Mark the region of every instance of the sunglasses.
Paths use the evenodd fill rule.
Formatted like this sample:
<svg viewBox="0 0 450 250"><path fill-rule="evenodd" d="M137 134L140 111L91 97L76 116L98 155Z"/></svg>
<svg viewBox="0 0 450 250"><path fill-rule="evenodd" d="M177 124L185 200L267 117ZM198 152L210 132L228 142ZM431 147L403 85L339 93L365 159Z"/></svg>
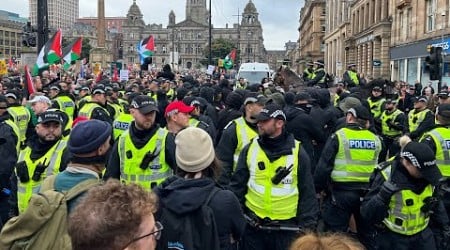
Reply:
<svg viewBox="0 0 450 250"><path fill-rule="evenodd" d="M148 237L152 235L154 235L155 239L158 240L161 238L161 234L163 229L164 229L163 225L159 222L157 221L155 224L155 226L156 230L145 235L140 236L131 240L124 248L128 247L131 244L144 238Z"/></svg>

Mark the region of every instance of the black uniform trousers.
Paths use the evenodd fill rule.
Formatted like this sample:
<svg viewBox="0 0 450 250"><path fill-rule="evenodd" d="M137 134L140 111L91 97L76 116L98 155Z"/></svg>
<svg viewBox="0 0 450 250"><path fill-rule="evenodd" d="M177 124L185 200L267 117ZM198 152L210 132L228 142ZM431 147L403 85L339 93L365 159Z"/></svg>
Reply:
<svg viewBox="0 0 450 250"><path fill-rule="evenodd" d="M432 231L428 227L424 230L414 235L409 236L400 234L393 232L386 228L385 230L378 233L376 240L378 244L378 250L389 250L393 249L398 250L436 250L435 242Z"/></svg>
<svg viewBox="0 0 450 250"><path fill-rule="evenodd" d="M249 225L247 225L244 235L239 248L241 250L285 250L289 249L290 244L300 235L299 233L287 231L274 231L257 229Z"/></svg>
<svg viewBox="0 0 450 250"><path fill-rule="evenodd" d="M396 155L400 150L400 146L398 142L397 138L382 136L382 139L385 146L381 151L379 155L378 162L380 163L386 161L387 159L392 157Z"/></svg>

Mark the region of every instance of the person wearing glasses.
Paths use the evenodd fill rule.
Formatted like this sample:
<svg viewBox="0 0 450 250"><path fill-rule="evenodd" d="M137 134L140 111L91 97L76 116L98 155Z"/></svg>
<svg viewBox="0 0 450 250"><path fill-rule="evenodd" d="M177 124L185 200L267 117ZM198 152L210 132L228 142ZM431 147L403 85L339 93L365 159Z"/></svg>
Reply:
<svg viewBox="0 0 450 250"><path fill-rule="evenodd" d="M69 217L68 232L71 238L73 250L81 250L108 249L112 250L133 249L137 250L144 249L154 250L163 230L163 225L155 220L153 213L156 212L157 200L156 196L152 193L146 191L138 185L133 183L126 185L119 182L118 180L110 179L103 185L92 188L81 202L76 207Z"/></svg>

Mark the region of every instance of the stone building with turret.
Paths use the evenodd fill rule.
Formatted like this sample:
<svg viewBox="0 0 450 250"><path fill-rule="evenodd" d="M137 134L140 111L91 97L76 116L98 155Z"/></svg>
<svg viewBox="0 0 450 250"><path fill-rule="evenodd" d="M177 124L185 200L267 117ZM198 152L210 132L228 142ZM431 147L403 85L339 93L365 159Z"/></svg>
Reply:
<svg viewBox="0 0 450 250"><path fill-rule="evenodd" d="M203 50L207 47L209 39L209 13L206 0L186 0L185 20L178 21L174 12L168 13L168 20L167 25L163 24L146 24L142 13L135 0L133 0L126 17L126 21L122 24L123 36L122 46L123 50L123 61L128 65L137 65L140 63L137 51L137 45L140 40L152 34L155 40L155 53L152 59L153 66L159 68L166 64L170 64L176 70L199 68L201 60L205 58L205 54ZM240 23L236 23L231 26L227 24L222 28L212 27L212 40L220 38L226 39L234 43L236 48L240 49L240 58L237 58L238 62L266 62L266 52L263 42L264 42L261 24L258 17L259 14L254 3L249 0L244 9ZM213 58L216 64L218 58Z"/></svg>

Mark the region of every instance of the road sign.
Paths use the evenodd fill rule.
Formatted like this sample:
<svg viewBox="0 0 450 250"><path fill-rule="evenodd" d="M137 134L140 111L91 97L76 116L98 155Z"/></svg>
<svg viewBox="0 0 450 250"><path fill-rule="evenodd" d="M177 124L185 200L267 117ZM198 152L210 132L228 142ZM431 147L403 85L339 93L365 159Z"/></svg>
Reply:
<svg viewBox="0 0 450 250"><path fill-rule="evenodd" d="M381 60L375 59L373 61L373 66L376 67L380 67L382 64Z"/></svg>

